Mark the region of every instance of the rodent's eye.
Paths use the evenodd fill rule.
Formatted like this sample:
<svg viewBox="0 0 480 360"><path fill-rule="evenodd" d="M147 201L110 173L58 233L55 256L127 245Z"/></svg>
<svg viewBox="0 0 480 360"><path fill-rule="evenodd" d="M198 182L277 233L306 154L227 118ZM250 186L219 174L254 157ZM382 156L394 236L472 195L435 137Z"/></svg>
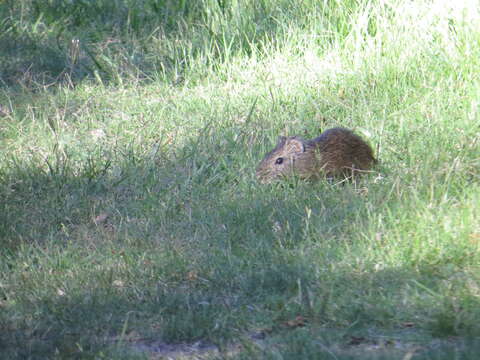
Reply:
<svg viewBox="0 0 480 360"><path fill-rule="evenodd" d="M281 157L280 157L276 159L275 164L282 164L284 159Z"/></svg>

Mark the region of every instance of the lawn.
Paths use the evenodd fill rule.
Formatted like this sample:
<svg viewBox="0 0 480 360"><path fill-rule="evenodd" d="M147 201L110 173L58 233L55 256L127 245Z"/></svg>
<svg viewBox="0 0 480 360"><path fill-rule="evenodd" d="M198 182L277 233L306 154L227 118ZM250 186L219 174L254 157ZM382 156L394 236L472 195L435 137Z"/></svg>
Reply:
<svg viewBox="0 0 480 360"><path fill-rule="evenodd" d="M213 0L183 1L133 0L63 1L55 0L0 1L0 334L0 358L10 359L423 359L477 359L480 351L480 96L480 6L476 1L340 0ZM256 166L280 135L299 135L309 140L335 125L351 128L371 144L380 163L357 182L328 182L281 181L263 186L255 178Z"/></svg>

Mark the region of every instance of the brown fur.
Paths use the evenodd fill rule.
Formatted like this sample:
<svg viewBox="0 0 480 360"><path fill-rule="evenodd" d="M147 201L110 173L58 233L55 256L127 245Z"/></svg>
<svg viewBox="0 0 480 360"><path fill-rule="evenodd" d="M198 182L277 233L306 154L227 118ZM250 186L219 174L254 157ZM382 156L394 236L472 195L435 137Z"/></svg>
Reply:
<svg viewBox="0 0 480 360"><path fill-rule="evenodd" d="M276 147L266 155L257 167L256 174L260 182L268 183L275 179L288 176L295 175L305 179L317 179L321 177L352 177L364 171L369 170L376 161L371 148L362 138L348 129L342 128L332 128L322 133L319 137L308 141L296 136L290 137L280 137Z"/></svg>

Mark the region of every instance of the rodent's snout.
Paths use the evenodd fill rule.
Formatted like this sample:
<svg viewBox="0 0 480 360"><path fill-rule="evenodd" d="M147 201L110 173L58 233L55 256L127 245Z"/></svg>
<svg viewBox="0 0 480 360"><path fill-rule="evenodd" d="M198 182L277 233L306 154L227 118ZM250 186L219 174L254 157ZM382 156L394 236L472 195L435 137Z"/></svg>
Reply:
<svg viewBox="0 0 480 360"><path fill-rule="evenodd" d="M266 173L265 175L265 171L261 168L260 163L259 167L257 167L255 175L257 180L260 184L264 184L268 183L268 177Z"/></svg>

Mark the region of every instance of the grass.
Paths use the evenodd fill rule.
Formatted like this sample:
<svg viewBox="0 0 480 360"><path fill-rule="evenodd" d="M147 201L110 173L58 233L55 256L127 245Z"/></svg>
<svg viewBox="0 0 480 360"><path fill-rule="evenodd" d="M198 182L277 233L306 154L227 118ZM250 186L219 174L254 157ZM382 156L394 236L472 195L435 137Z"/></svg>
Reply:
<svg viewBox="0 0 480 360"><path fill-rule="evenodd" d="M0 4L0 85L0 149L0 353L2 358L109 358L140 359L166 356L246 359L476 359L480 347L479 240L480 171L478 113L480 54L478 22L480 10L475 2L463 1L454 6L439 0L415 3L404 1L227 1L169 2L117 0L89 2L5 1ZM335 125L353 128L373 145L381 164L358 184L283 183L261 186L254 180L254 167L282 134L296 134L310 138ZM166 345L176 347L177 353L161 351Z"/></svg>

